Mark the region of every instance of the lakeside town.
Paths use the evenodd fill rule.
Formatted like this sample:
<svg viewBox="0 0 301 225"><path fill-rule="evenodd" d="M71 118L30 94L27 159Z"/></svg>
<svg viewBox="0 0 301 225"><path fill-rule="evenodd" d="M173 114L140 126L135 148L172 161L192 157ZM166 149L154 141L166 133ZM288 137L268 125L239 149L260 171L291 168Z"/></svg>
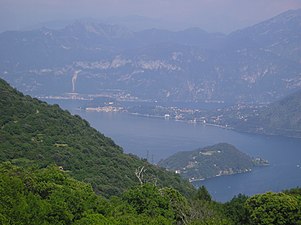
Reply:
<svg viewBox="0 0 301 225"><path fill-rule="evenodd" d="M39 99L46 100L75 100L84 102L80 108L88 112L121 113L128 113L137 116L160 118L166 120L171 120L182 121L194 124L210 125L228 129L232 129L232 124L234 123L245 122L254 117L259 116L258 111L267 106L265 104L253 104L241 103L233 105L227 105L222 101L217 100L213 101L207 101L195 103L196 102L189 103L184 106L178 106L177 102L166 104L165 102L161 103L154 100L142 100L125 93L111 94L106 93L90 95L85 95L77 93L66 93L65 95L59 96L48 96L38 97ZM207 107L211 104L216 104L212 109Z"/></svg>

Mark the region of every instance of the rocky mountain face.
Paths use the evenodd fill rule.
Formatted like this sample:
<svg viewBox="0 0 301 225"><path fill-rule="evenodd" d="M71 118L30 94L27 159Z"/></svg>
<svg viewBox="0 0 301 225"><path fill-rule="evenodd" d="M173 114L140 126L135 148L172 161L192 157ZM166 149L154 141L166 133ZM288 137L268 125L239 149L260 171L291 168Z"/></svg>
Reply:
<svg viewBox="0 0 301 225"><path fill-rule="evenodd" d="M147 99L161 101L192 101L263 102L272 101L295 91L301 87L301 9L287 12L261 23L226 35L215 33L209 33L197 28L193 28L177 32L173 32L165 30L153 29L137 32L132 32L121 26L78 22L59 30L52 30L44 28L38 30L19 32L5 32L0 35L0 76L22 91L34 95L59 95L64 93L73 92L95 94L113 90L125 96L131 96L136 99Z"/></svg>

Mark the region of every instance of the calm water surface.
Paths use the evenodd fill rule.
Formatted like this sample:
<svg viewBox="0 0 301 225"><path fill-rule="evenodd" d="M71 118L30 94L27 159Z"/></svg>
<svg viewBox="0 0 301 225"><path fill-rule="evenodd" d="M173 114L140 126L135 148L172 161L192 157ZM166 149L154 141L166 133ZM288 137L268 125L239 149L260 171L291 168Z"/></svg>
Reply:
<svg viewBox="0 0 301 225"><path fill-rule="evenodd" d="M69 109L72 113L77 114L89 121L92 126L113 139L118 145L122 146L125 152L132 153L145 158L149 155L149 161L157 162L161 159L165 158L179 151L188 151L222 142L226 142L234 145L242 151L252 156L259 156L270 161L270 166L256 169L249 173L220 177L194 183L196 186L205 185L215 200L223 202L229 200L235 195L242 193L249 195L271 191L280 191L287 188L301 186L301 140L297 139L246 134L211 126L205 126L198 124L192 124L170 120L132 116L124 113L104 113L80 111L71 106L61 105L65 108Z"/></svg>

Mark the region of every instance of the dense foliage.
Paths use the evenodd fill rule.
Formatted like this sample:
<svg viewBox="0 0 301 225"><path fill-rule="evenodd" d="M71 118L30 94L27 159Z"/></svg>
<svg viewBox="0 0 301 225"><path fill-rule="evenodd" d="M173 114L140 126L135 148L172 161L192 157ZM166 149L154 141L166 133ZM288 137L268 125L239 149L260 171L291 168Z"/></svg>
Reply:
<svg viewBox="0 0 301 225"><path fill-rule="evenodd" d="M12 160L16 163L21 163L27 160L33 160L43 167L53 163L61 166L75 178L90 183L96 192L108 196L121 194L125 190L139 183L138 179L135 175L135 170L140 167L144 167L146 171L144 175L144 180L157 182L159 186L170 186L175 188L186 195L193 194L194 188L189 183L184 181L173 173L167 172L144 161L133 155L124 154L121 148L114 143L111 139L106 137L91 127L88 122L82 119L78 116L73 116L67 111L60 109L58 105L49 105L36 99L23 95L12 88L4 81L0 79L0 162Z"/></svg>
<svg viewBox="0 0 301 225"><path fill-rule="evenodd" d="M269 192L269 193L254 196L247 200L245 206L249 214L249 217L251 224L263 225L274 224L301 224L301 214L300 195L299 199L293 196L282 193L273 193Z"/></svg>
<svg viewBox="0 0 301 225"><path fill-rule="evenodd" d="M248 225L259 224L301 224L301 189L297 188L280 193L269 193L257 195L250 198L243 195L236 196L229 202L223 204L213 201L206 188L202 186L194 196L187 199L173 188L159 187L150 182L134 186L126 191L119 197L112 197L108 200L94 192L90 184L83 183L72 178L67 171L63 171L60 167L53 165L41 169L31 166L24 168L16 166L9 162L0 163L0 224L34 224L56 224L63 225L67 224L84 225L110 225L159 224L163 225L180 224L202 225L209 224L244 224Z"/></svg>
<svg viewBox="0 0 301 225"><path fill-rule="evenodd" d="M14 165L9 162L5 162L0 165L0 224L74 224L78 225L91 224L182 224L207 224L203 221L211 221L220 222L227 221L221 214L217 212L217 207L212 203L198 196L194 199L188 200L176 190L172 188L161 188L151 183L145 183L140 185L134 186L125 192L119 197L113 197L109 200L95 194L92 189L91 185L73 179L67 172L52 164L46 168L40 169L33 167L22 168Z"/></svg>
<svg viewBox="0 0 301 225"><path fill-rule="evenodd" d="M60 225L145 225L149 224L158 225L189 224L193 225L260 224L282 224L301 225L301 189L297 188L279 193L271 193L261 194L250 197L239 195L225 204L215 202L203 185L197 191L174 174L166 172L139 159L135 156L123 154L122 149L111 140L90 127L88 123L77 116L72 116L69 112L61 110L57 105L51 106L17 92L4 82L0 80L0 219L0 224L6 225L11 224L25 225L30 224L45 225L49 224Z"/></svg>

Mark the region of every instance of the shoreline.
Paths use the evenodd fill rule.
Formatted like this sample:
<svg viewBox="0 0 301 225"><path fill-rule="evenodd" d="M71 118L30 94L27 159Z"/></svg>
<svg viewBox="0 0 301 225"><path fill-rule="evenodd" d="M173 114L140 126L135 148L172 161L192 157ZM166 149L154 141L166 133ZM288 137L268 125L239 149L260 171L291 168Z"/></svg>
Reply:
<svg viewBox="0 0 301 225"><path fill-rule="evenodd" d="M250 134L255 135L270 137L280 137L297 139L301 140L301 137L297 136L288 135L284 135L269 133L259 132L255 132L238 129L234 127L226 125L227 126L223 125L211 123L205 123L200 121L196 121L184 119L180 119L170 118L166 119L165 116L153 115L149 114L133 113L124 110L118 111L119 110L109 111L102 111L94 109L95 110L93 110L91 110L91 108L87 109L83 109L87 112L91 112L110 113L125 113L129 115L141 117L159 119L166 120L170 120L178 122L184 122L188 124L195 124L204 126L208 126L215 127L223 129L230 130L240 133Z"/></svg>
<svg viewBox="0 0 301 225"><path fill-rule="evenodd" d="M213 179L220 177L232 176L234 175L243 174L250 173L254 170L250 169L248 171L238 172L237 172L230 174L216 175L211 177L205 178L189 179L188 179L191 184L192 182L192 184L196 182L203 181L205 181Z"/></svg>

